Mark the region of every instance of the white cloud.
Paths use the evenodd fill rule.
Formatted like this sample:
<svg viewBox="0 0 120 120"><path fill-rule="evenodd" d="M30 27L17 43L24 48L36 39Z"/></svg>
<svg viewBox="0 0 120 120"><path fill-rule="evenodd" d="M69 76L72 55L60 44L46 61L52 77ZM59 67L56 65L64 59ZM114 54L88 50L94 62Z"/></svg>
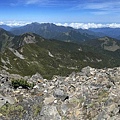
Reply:
<svg viewBox="0 0 120 120"><path fill-rule="evenodd" d="M91 3L93 2L82 4L79 6L82 7L85 9L91 9L104 10L111 10L112 8L112 10L116 8L117 10L119 8L120 2L120 1L107 1L109 2L103 1L105 2L97 2Z"/></svg>
<svg viewBox="0 0 120 120"><path fill-rule="evenodd" d="M48 3L52 2L49 0L18 0L15 2L11 2L10 5L13 6L26 5L48 5Z"/></svg>
<svg viewBox="0 0 120 120"><path fill-rule="evenodd" d="M0 25L4 24L4 22L0 21Z"/></svg>
<svg viewBox="0 0 120 120"><path fill-rule="evenodd" d="M26 0L26 4L35 4L41 1L41 0ZM42 1L44 1L42 0Z"/></svg>
<svg viewBox="0 0 120 120"><path fill-rule="evenodd" d="M75 7L73 8L78 9L89 10L91 14L92 13L97 15L98 12L98 15L103 14L107 14L116 13L120 11L120 6L119 8L120 4L120 1L118 0L108 0L110 1L106 0L102 1L100 0L95 2L94 0L93 1L92 3L92 1L88 1L84 3L80 4L79 4Z"/></svg>
<svg viewBox="0 0 120 120"><path fill-rule="evenodd" d="M49 5L47 4L52 2L49 0L25 0L24 3L24 4L29 5L33 4L42 5Z"/></svg>
<svg viewBox="0 0 120 120"><path fill-rule="evenodd" d="M67 26L65 27L69 26L77 29L82 28L83 29L96 28L101 28L105 27L116 28L120 28L120 24L115 23L107 24L103 24L89 23L68 23L70 24L66 23L61 24L63 23L56 23L56 25L61 26Z"/></svg>
<svg viewBox="0 0 120 120"><path fill-rule="evenodd" d="M120 24L114 23L110 24L107 24L108 27L113 28L120 28Z"/></svg>
<svg viewBox="0 0 120 120"><path fill-rule="evenodd" d="M103 24L99 23L100 24L94 23L53 23L59 26L72 27L76 29L82 28L82 29L97 28L109 27L112 28L120 28L120 24L116 23L107 24ZM17 26L23 26L29 24L33 23L32 22L24 21L4 21L6 22L0 21L0 25L7 25L12 27ZM43 21L42 23L44 23Z"/></svg>
<svg viewBox="0 0 120 120"><path fill-rule="evenodd" d="M15 26L23 26L27 24L30 24L32 22L19 21L6 21L4 22L0 21L0 25L7 25L12 27Z"/></svg>

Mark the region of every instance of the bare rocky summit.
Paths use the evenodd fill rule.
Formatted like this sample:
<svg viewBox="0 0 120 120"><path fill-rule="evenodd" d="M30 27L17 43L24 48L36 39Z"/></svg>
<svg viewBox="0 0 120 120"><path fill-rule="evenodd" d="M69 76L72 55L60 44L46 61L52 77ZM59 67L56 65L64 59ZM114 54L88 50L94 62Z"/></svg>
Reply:
<svg viewBox="0 0 120 120"><path fill-rule="evenodd" d="M5 71L0 71L0 120L120 120L120 67L112 68L98 69L92 68L88 66L88 67L83 68L80 72L76 73L75 72L71 73L68 77L54 76L52 80L48 80L43 78L39 73L37 73L31 77L27 76L23 77L19 75L11 74ZM13 80L24 80L27 87L23 86L22 87L23 83L15 88L13 87L18 83L13 84Z"/></svg>

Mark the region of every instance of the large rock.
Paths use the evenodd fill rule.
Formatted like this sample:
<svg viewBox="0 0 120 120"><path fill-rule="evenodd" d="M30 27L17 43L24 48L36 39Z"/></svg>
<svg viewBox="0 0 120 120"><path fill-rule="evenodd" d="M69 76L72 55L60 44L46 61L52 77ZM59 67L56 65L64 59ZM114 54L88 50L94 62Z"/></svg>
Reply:
<svg viewBox="0 0 120 120"><path fill-rule="evenodd" d="M53 103L55 99L54 96L49 96L51 97L45 98L44 103L46 105Z"/></svg>
<svg viewBox="0 0 120 120"><path fill-rule="evenodd" d="M61 117L58 112L56 107L55 106L47 105L45 106L43 106L41 112L40 111L41 119L42 120L61 120Z"/></svg>
<svg viewBox="0 0 120 120"><path fill-rule="evenodd" d="M32 76L29 80L29 81L34 82L36 82L34 83L41 81L39 80L43 80L43 77L38 73L36 73L36 74Z"/></svg>
<svg viewBox="0 0 120 120"><path fill-rule="evenodd" d="M91 67L88 66L84 68L80 71L83 73L88 76L90 75Z"/></svg>
<svg viewBox="0 0 120 120"><path fill-rule="evenodd" d="M58 89L54 90L54 94L53 92L54 97L55 97L62 100L62 101L66 101L64 100L69 99L69 97L66 93L65 94L63 90Z"/></svg>
<svg viewBox="0 0 120 120"><path fill-rule="evenodd" d="M13 98L9 96L4 96L0 94L0 107L1 107L5 104L7 103L12 104L16 103L15 102L14 98Z"/></svg>

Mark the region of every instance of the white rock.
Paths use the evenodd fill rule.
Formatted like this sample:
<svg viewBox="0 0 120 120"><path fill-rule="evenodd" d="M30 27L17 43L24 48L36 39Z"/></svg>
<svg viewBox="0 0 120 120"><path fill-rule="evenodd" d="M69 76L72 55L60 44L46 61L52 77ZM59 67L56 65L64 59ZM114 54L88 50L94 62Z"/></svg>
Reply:
<svg viewBox="0 0 120 120"><path fill-rule="evenodd" d="M57 100L54 100L55 105L57 102Z"/></svg>
<svg viewBox="0 0 120 120"><path fill-rule="evenodd" d="M40 86L36 85L32 88L35 89L39 89L39 87Z"/></svg>
<svg viewBox="0 0 120 120"><path fill-rule="evenodd" d="M49 91L45 90L44 89L44 93L47 93Z"/></svg>
<svg viewBox="0 0 120 120"><path fill-rule="evenodd" d="M49 96L51 97L45 98L44 103L46 105L47 105L54 102L54 98L55 100L54 96Z"/></svg>

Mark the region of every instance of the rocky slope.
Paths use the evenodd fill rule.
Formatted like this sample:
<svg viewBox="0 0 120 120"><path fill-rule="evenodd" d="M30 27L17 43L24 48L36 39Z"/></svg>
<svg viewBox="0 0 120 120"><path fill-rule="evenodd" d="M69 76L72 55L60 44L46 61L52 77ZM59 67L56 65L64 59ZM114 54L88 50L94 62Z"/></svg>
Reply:
<svg viewBox="0 0 120 120"><path fill-rule="evenodd" d="M120 67L113 68L99 69L92 68L88 66L88 67L83 68L80 72L76 73L75 72L71 73L68 77L54 76L51 80L43 79L41 75L37 73L31 77L26 75L24 78L21 76L13 74L9 74L8 72L4 71L0 71L0 84L1 82L0 91L0 119L5 120L61 120L105 120L103 119L110 120L120 120ZM32 84L32 87L27 87L23 86L23 82L16 87L16 89L14 88L16 84L13 84L13 79L16 80L20 79L26 81L26 86Z"/></svg>

